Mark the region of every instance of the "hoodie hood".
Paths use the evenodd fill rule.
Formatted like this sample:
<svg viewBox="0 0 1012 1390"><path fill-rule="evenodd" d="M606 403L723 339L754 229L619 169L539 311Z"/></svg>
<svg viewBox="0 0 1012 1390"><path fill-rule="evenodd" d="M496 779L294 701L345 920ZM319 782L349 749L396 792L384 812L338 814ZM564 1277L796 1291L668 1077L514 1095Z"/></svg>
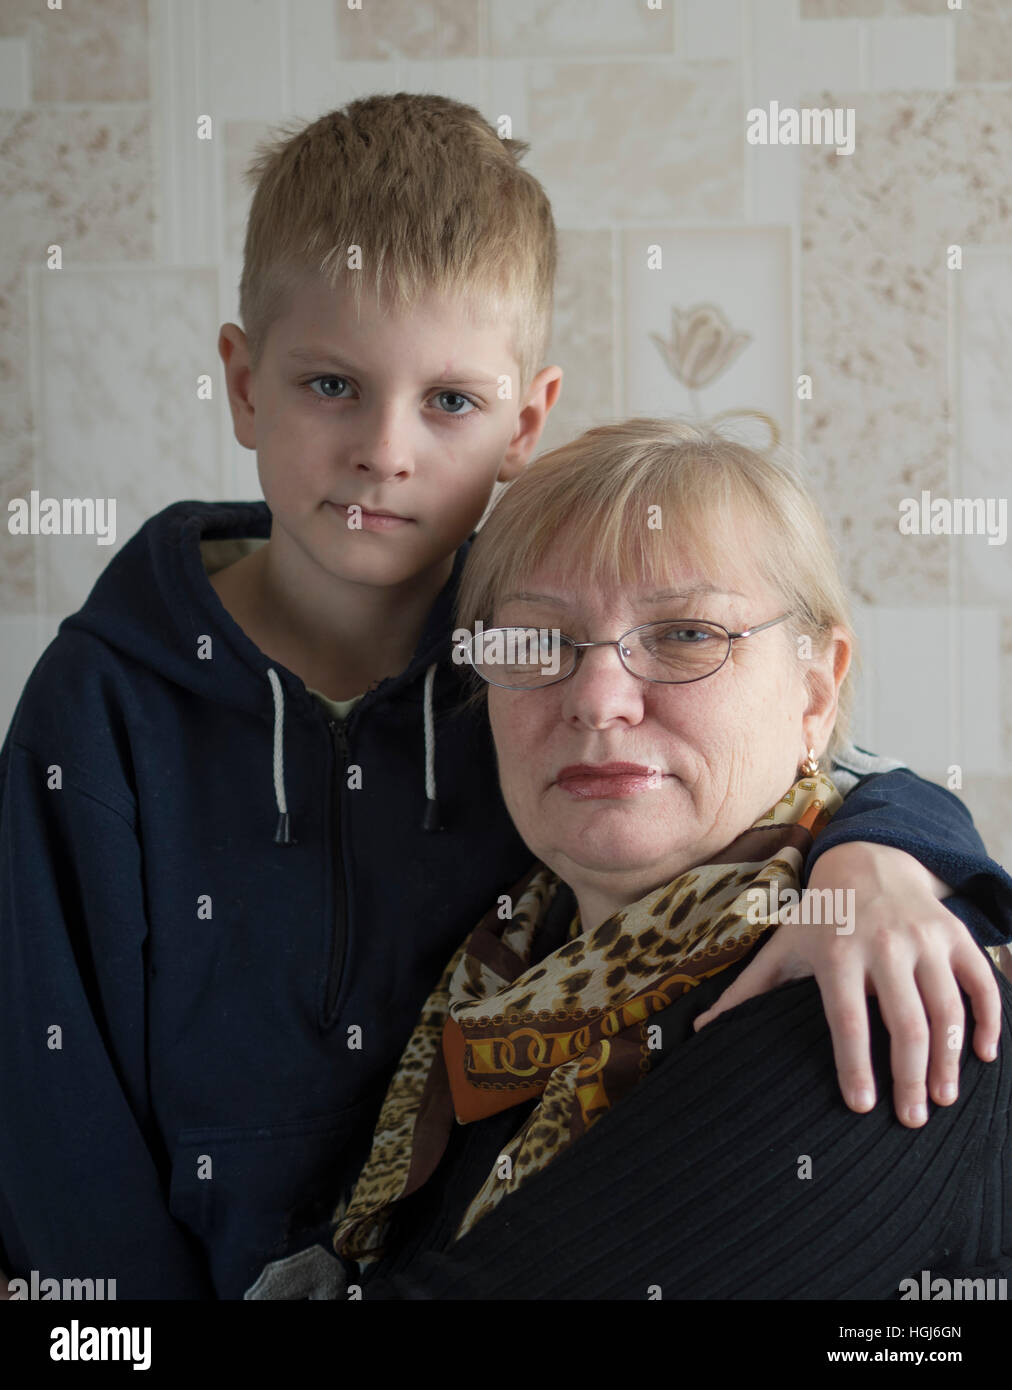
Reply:
<svg viewBox="0 0 1012 1390"><path fill-rule="evenodd" d="M268 727L264 756L271 758L278 820L275 838L279 844L291 842L284 769L284 719L289 710L318 718L324 710L299 677L263 653L227 612L211 584L201 553L202 541L269 539L272 517L265 502L219 503L184 501L169 506L145 523L107 566L80 611L64 620L61 628L81 630L190 693L262 719ZM386 678L367 691L349 717L353 721L362 707L396 698L421 681L419 737L425 744L425 829L440 828L434 770L435 721L433 711L436 672L441 663L458 695L461 675L452 662L448 639L461 571L470 544L468 540L456 553L451 574L433 605L410 663L400 674Z"/></svg>

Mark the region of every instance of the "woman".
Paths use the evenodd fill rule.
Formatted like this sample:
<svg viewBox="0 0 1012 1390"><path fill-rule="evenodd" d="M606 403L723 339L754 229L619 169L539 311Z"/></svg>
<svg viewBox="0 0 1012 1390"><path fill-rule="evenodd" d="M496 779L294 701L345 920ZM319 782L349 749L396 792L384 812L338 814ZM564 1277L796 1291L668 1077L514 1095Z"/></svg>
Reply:
<svg viewBox="0 0 1012 1390"><path fill-rule="evenodd" d="M786 914L808 848L841 804L826 765L845 734L853 637L828 537L814 504L795 477L749 449L687 425L633 421L596 430L540 461L504 495L474 545L462 587L459 620L473 635L467 649L487 692L505 802L538 863L462 944L427 1003L388 1091L369 1159L332 1237L342 1264L318 1247L270 1267L246 1297L346 1296L346 1280L372 1298L898 1297L903 1279L1000 1274L1012 1263L1012 1158L1004 1134L1012 1092L1012 989L1001 981L1003 1049L988 1065L964 1048L962 1094L921 1130L904 1129L885 1107L856 1116L836 1092L832 1046L817 986L805 978L728 1010L699 1031L694 1026L772 934L802 930ZM872 1048L877 1077L888 1077L889 1034L873 1007ZM840 911L817 930L832 935L841 970L847 967L849 925Z"/></svg>

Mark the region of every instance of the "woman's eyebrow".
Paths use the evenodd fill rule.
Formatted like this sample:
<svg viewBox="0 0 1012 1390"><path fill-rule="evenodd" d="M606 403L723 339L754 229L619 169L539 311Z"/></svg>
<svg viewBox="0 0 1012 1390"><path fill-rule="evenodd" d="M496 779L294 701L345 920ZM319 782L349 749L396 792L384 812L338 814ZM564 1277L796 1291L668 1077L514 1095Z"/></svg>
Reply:
<svg viewBox="0 0 1012 1390"><path fill-rule="evenodd" d="M685 600L706 595L715 595L747 598L746 595L703 582L689 587L675 590L661 590L642 596L642 602L655 603ZM552 595L527 591L517 591L506 595L498 601L504 605L510 602L519 601L547 603L562 607L567 606L568 600Z"/></svg>
<svg viewBox="0 0 1012 1390"><path fill-rule="evenodd" d="M550 595L527 591L518 591L507 594L498 600L500 606L512 602L543 602L562 607L566 605L567 601L557 596Z"/></svg>
<svg viewBox="0 0 1012 1390"><path fill-rule="evenodd" d="M662 590L643 596L643 601L651 603L681 600L703 596L714 595L747 598L747 596L736 591L728 590L706 583L700 583L678 590Z"/></svg>

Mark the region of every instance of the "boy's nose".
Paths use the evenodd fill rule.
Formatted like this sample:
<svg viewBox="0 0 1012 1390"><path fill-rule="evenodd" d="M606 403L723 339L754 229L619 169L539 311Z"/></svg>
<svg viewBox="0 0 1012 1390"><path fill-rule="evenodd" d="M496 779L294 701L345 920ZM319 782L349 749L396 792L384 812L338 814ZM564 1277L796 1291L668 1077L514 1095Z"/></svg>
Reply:
<svg viewBox="0 0 1012 1390"><path fill-rule="evenodd" d="M356 470L373 474L380 478L406 477L414 472L414 455L410 433L405 424L392 412L385 412L371 424L366 422L351 452L349 461Z"/></svg>

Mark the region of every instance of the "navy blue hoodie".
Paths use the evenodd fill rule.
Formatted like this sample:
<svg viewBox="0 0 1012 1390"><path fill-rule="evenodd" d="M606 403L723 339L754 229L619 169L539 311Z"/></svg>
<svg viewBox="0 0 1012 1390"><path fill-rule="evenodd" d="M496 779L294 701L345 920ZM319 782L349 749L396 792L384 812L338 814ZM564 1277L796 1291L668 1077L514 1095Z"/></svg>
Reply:
<svg viewBox="0 0 1012 1390"><path fill-rule="evenodd" d="M117 1279L118 1298L237 1298L297 1230L324 1220L365 1156L382 1094L426 995L460 940L531 862L502 805L487 722L481 710L461 708L462 671L451 659L452 607L467 546L460 551L408 668L366 694L342 727L292 673L272 663L240 630L219 602L202 564L200 541L270 535L266 505L184 502L153 517L111 562L80 612L65 621L27 683L0 758L0 1258L7 1275ZM852 792L818 846L871 837L908 848L979 905L970 927L985 944L1010 935L1012 884L987 857L958 800L904 771L870 778ZM433 666L431 752L441 832L427 829L425 678Z"/></svg>

